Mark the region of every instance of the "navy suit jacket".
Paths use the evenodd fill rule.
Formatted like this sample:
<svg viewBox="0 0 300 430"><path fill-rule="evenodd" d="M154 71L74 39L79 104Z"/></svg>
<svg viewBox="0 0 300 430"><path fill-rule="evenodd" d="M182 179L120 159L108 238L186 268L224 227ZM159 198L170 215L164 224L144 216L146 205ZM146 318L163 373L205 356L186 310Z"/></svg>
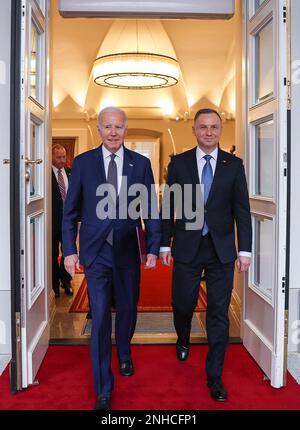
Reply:
<svg viewBox="0 0 300 430"><path fill-rule="evenodd" d="M241 159L219 149L215 173L210 191L204 210L205 219L219 258L223 264L234 261L236 257L235 238L235 223L237 228L238 250L242 251L251 252L252 240L252 230L248 191L243 164ZM186 230L186 223L192 221L185 218L175 220L174 216L176 203L173 198L171 202L171 215L168 219L162 220L162 239L161 246L169 246L173 237L172 253L175 260L185 263L191 263L195 257L200 245L203 230ZM171 185L177 183L181 185L183 190L184 184L200 184L196 156L196 147L172 158L169 166L167 184ZM195 196L194 191L192 203L194 212L196 208ZM182 197L184 200L184 191Z"/></svg>
<svg viewBox="0 0 300 430"><path fill-rule="evenodd" d="M74 159L70 178L68 191L64 207L62 230L63 238L62 243L64 257L76 253L77 220L81 218L80 239L80 262L85 266L90 266L99 253L111 229L114 231L114 252L116 264L121 267L127 267L138 262L139 254L136 229L141 223L141 219L107 219L99 219L96 212L97 205L104 197L98 196L96 191L99 185L107 183L105 173L102 149L102 145L97 148L81 154ZM124 147L124 155L122 176L127 178L127 188L134 184L143 184L147 187L149 199L148 203L151 208L150 196L151 186L154 182L150 161L145 157ZM146 234L147 253L158 255L161 237L159 216L154 219L144 219ZM136 196L127 196L127 208L131 201L136 199ZM153 212L158 212L156 207Z"/></svg>

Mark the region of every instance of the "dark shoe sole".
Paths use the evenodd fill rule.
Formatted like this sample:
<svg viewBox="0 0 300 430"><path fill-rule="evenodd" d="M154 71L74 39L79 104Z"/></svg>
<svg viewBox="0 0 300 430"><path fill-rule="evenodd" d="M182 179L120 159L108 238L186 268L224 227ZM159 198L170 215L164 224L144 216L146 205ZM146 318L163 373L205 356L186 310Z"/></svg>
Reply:
<svg viewBox="0 0 300 430"><path fill-rule="evenodd" d="M133 370L129 373L125 373L120 371L121 372L119 372L121 376L129 377L130 376L134 375L134 371Z"/></svg>

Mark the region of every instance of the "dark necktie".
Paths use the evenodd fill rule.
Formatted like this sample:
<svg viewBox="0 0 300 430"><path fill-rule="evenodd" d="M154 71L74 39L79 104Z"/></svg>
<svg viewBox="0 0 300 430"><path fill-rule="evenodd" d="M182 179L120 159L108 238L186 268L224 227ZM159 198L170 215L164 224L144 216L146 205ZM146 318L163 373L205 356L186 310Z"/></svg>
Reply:
<svg viewBox="0 0 300 430"><path fill-rule="evenodd" d="M116 191L116 196L118 193L118 184L117 165L115 159L116 155L111 153L110 158L111 158L108 166L107 179L107 183L113 185ZM106 239L109 244L113 246L113 229L111 229Z"/></svg>
<svg viewBox="0 0 300 430"><path fill-rule="evenodd" d="M113 185L116 191L116 196L118 193L118 184L117 165L115 159L116 155L115 154L111 154L110 157L111 158L108 166L107 181L109 184Z"/></svg>
<svg viewBox="0 0 300 430"><path fill-rule="evenodd" d="M203 168L202 173L201 182L204 186L204 203L206 204L210 190L213 179L213 173L210 161L212 157L211 155L206 155L203 157L206 161L206 163ZM202 236L205 236L208 232L209 230L206 222L204 222L204 224L202 232Z"/></svg>
<svg viewBox="0 0 300 430"><path fill-rule="evenodd" d="M66 190L64 181L62 173L62 169L58 169L57 177L58 179L58 184L60 192L63 202L65 201L66 195Z"/></svg>

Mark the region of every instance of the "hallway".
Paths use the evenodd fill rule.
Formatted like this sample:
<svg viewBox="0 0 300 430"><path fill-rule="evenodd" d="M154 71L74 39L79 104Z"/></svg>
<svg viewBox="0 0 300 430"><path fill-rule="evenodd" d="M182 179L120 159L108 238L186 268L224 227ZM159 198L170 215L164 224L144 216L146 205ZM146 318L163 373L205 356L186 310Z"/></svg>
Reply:
<svg viewBox="0 0 300 430"><path fill-rule="evenodd" d="M74 297L66 296L62 290L59 298L55 299L55 312L50 324L50 344L55 345L68 344L77 345L89 343L92 320L86 320L86 313L79 313L69 312L72 303L75 298L84 276L83 274L76 274L72 284L74 292ZM134 336L132 342L134 344L174 344L176 341L176 336L173 325L173 317L172 312L138 312L137 324ZM205 312L195 312L192 323L191 339L191 343L200 344L206 344ZM232 300L229 312L230 326L230 343L237 343L241 342L240 335L240 323L237 315L238 313L234 299ZM113 314L113 343L114 341L114 312Z"/></svg>

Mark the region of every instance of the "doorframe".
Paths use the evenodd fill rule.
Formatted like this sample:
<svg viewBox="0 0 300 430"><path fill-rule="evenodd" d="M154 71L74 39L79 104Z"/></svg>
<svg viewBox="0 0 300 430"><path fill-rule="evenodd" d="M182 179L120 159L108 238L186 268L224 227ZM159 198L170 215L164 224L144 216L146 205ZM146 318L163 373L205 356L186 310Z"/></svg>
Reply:
<svg viewBox="0 0 300 430"><path fill-rule="evenodd" d="M21 2L17 0L11 0L11 71L10 110L10 193L10 212L11 216L10 231L11 253L11 324L12 328L11 333L11 347L12 355L10 363L10 384L11 392L14 393L21 389L21 323L20 319L21 311L21 270L20 263L21 259L20 246L20 231L14 227L20 225L20 188L19 183L20 161L20 147L19 143L20 129L20 101L21 87L20 83L21 63L21 21L22 11Z"/></svg>
<svg viewBox="0 0 300 430"><path fill-rule="evenodd" d="M14 230L14 225L19 225L20 221L19 210L19 185L17 181L19 168L19 148L18 143L20 116L20 90L20 84L19 80L20 72L20 63L19 59L20 45L20 29L17 23L20 22L21 10L18 0L11 0L12 14L12 19L11 26L12 30L11 43L12 52L11 63L11 120L10 118L11 134L10 138L11 144L11 160L10 179L11 193L10 208L12 216L11 231L10 230L11 240L11 302L12 306L11 311L12 333L12 358L10 366L11 375L14 375L18 366L16 342L16 333L17 313L20 313L20 293L21 287L20 270L20 253L18 252L20 248L20 232ZM288 182L287 233L289 232L290 210L289 204L290 192L290 141L288 141L288 149L287 153L288 161L287 178ZM286 307L288 303L288 292L289 270L289 236L287 236L287 246L286 250L287 254L286 275ZM245 103L243 103L242 111L244 128L244 148L247 141L247 128L246 123L247 116L245 110ZM245 77L248 72L244 70L243 76L242 93L244 98L248 90L244 84ZM245 165L248 169L249 157L245 151L244 156ZM11 387L12 393L16 391L16 384L11 383ZM244 284L247 285L247 279L244 277ZM290 122L290 116L288 112L288 125ZM51 105L51 100L49 99L49 105ZM50 34L49 40L52 38Z"/></svg>

